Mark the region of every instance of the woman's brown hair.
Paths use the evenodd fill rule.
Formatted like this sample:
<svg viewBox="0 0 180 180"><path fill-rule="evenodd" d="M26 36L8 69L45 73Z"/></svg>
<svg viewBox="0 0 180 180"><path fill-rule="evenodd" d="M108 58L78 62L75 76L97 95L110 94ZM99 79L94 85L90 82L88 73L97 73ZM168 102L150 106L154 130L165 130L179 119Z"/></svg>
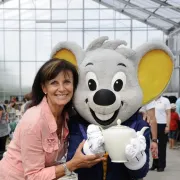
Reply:
<svg viewBox="0 0 180 180"><path fill-rule="evenodd" d="M32 101L30 105L30 107L38 105L42 100L45 95L42 89L42 85L44 85L47 81L51 80L57 76L62 71L66 73L67 71L71 71L73 75L73 86L74 91L76 90L78 83L78 73L76 67L71 63L65 60L61 59L53 58L55 59L51 59L44 64L39 70L36 75L33 83L31 95L32 95ZM63 112L67 112L72 109L72 98L71 101L66 104L64 108ZM63 125L58 124L60 122L57 122L58 127L59 126ZM60 132L58 134L62 132L60 130Z"/></svg>

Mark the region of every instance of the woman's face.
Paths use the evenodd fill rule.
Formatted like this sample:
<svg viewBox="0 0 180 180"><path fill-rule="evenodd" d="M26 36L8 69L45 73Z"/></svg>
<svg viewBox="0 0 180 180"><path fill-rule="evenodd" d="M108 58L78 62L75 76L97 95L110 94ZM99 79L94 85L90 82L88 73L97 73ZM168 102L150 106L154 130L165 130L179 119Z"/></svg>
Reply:
<svg viewBox="0 0 180 180"><path fill-rule="evenodd" d="M69 71L65 71L67 72L62 71L53 79L46 82L45 85L42 86L43 92L46 94L48 102L49 103L53 106L64 106L72 99L73 93L73 76L72 72L68 70Z"/></svg>

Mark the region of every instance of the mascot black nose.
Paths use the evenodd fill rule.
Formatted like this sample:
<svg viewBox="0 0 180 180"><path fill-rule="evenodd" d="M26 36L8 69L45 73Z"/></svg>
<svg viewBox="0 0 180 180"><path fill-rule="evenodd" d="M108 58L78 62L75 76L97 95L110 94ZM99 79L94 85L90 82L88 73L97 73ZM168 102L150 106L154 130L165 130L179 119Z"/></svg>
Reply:
<svg viewBox="0 0 180 180"><path fill-rule="evenodd" d="M94 101L97 105L106 106L111 105L115 102L116 98L115 94L111 91L106 89L102 89L98 91L95 93L93 100L94 100Z"/></svg>

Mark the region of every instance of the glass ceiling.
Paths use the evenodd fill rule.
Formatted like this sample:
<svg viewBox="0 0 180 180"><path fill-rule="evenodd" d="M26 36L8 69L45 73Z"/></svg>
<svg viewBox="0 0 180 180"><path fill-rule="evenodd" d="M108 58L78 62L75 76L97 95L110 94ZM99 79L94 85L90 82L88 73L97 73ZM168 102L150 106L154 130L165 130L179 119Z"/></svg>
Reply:
<svg viewBox="0 0 180 180"><path fill-rule="evenodd" d="M163 31L164 33L169 34L176 29L180 28L180 0L100 0L93 0L101 4L110 7L119 12L139 21L156 28Z"/></svg>
<svg viewBox="0 0 180 180"><path fill-rule="evenodd" d="M180 0L92 0L103 5L111 8L125 15L137 20L150 26L159 29L157 30L162 30L167 36L171 32L178 28L180 28ZM36 6L42 7L42 2L44 8L46 3L48 8L49 4L49 1L38 1L32 0L32 2L36 2ZM13 2L13 0L0 0L0 4L4 4L4 8L6 3ZM16 14L15 9L13 12L9 12L7 16L12 16L13 20L15 18ZM27 3L26 0L24 0L21 6L25 8ZM14 3L18 1L14 1L13 6L17 7ZM32 8L34 8L33 3L32 4ZM76 7L79 8L81 7Z"/></svg>
<svg viewBox="0 0 180 180"><path fill-rule="evenodd" d="M0 0L0 86L0 100L13 95L22 95L29 92L33 81L33 77L39 68L49 57L52 47L60 41L72 40L79 44L81 47L86 48L89 43L95 38L102 36L109 36L110 39L122 39L128 42L128 47L135 48L145 42L152 40L159 40L163 41L167 38L164 33L168 34L174 29L179 28L180 12L180 0L163 1L155 0L101 0L101 4L99 4L100 0Z"/></svg>

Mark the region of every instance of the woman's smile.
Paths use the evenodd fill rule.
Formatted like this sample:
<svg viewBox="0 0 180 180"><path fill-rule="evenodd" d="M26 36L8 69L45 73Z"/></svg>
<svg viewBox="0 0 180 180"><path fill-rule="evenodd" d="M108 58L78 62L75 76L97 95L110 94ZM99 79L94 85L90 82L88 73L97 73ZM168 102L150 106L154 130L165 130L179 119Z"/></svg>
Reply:
<svg viewBox="0 0 180 180"><path fill-rule="evenodd" d="M59 100L67 98L68 94L57 94L59 95L55 95Z"/></svg>

